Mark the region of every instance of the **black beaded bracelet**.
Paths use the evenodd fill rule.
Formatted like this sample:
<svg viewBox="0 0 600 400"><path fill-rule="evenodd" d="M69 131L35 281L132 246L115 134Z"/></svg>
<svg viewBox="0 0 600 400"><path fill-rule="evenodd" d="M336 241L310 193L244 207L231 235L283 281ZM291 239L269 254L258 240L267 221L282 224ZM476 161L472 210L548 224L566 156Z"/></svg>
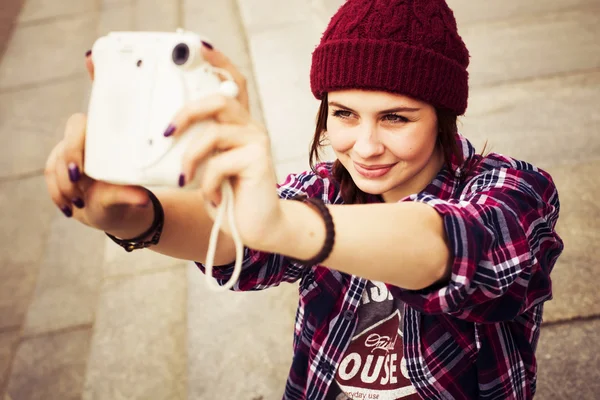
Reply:
<svg viewBox="0 0 600 400"><path fill-rule="evenodd" d="M109 238L122 247L128 252L132 252L133 250L146 248L158 244L162 233L164 222L164 211L160 202L156 196L150 191L146 189L149 197L153 205L154 211L154 219L150 228L139 236L131 239L120 239L110 234L105 232ZM142 241L146 238L152 234L151 240L146 241Z"/></svg>
<svg viewBox="0 0 600 400"><path fill-rule="evenodd" d="M301 201L313 206L321 215L324 221L326 229L326 237L323 246L317 255L308 260L291 259L293 262L307 266L318 265L328 258L333 248L335 240L335 229L332 217L328 209L322 200L315 198L308 198L303 195L302 195L291 198L292 200Z"/></svg>

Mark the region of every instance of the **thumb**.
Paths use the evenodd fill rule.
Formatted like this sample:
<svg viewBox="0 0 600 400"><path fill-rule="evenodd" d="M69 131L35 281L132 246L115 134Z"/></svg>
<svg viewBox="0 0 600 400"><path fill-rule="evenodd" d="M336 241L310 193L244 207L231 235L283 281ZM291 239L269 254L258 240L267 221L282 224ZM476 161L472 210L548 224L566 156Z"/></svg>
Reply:
<svg viewBox="0 0 600 400"><path fill-rule="evenodd" d="M109 184L104 182L97 182L97 188L93 188L99 193L99 203L106 208L118 205L137 206L145 206L150 204L150 199L148 195L147 190L139 186L125 186Z"/></svg>

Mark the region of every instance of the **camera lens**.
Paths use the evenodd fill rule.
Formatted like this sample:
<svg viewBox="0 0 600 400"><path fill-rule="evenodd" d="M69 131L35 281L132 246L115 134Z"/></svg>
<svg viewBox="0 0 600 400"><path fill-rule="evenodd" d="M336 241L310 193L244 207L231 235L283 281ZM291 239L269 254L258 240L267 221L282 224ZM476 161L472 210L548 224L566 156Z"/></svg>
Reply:
<svg viewBox="0 0 600 400"><path fill-rule="evenodd" d="M190 50L187 44L183 43L179 43L173 50L172 55L173 62L177 65L182 65L186 63L188 61L190 53Z"/></svg>

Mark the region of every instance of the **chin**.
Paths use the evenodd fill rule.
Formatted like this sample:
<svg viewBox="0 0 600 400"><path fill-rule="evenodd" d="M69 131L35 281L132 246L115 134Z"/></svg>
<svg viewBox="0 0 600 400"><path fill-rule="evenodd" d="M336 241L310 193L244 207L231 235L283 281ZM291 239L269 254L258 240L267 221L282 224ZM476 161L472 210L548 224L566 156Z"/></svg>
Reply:
<svg viewBox="0 0 600 400"><path fill-rule="evenodd" d="M385 185L369 183L362 183L357 185L358 188L365 193L372 195L382 195L390 191L391 189L390 185Z"/></svg>
<svg viewBox="0 0 600 400"><path fill-rule="evenodd" d="M364 192L368 194L375 195L381 195L389 191L394 187L402 183L391 182L390 179L369 179L362 176L354 171L352 171L351 176L354 182L359 189Z"/></svg>

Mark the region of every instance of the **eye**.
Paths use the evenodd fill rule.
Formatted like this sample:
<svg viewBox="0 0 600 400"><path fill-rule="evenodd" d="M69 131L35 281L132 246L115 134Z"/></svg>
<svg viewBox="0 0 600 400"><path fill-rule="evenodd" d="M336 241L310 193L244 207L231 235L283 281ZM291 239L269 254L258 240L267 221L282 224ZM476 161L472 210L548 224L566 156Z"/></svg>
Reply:
<svg viewBox="0 0 600 400"><path fill-rule="evenodd" d="M346 110L336 110L331 114L335 117L341 118L344 119L350 118L352 115L352 113L350 111Z"/></svg>
<svg viewBox="0 0 600 400"><path fill-rule="evenodd" d="M383 117L383 119L384 121L394 123L402 123L410 121L405 117L397 114L388 114Z"/></svg>

